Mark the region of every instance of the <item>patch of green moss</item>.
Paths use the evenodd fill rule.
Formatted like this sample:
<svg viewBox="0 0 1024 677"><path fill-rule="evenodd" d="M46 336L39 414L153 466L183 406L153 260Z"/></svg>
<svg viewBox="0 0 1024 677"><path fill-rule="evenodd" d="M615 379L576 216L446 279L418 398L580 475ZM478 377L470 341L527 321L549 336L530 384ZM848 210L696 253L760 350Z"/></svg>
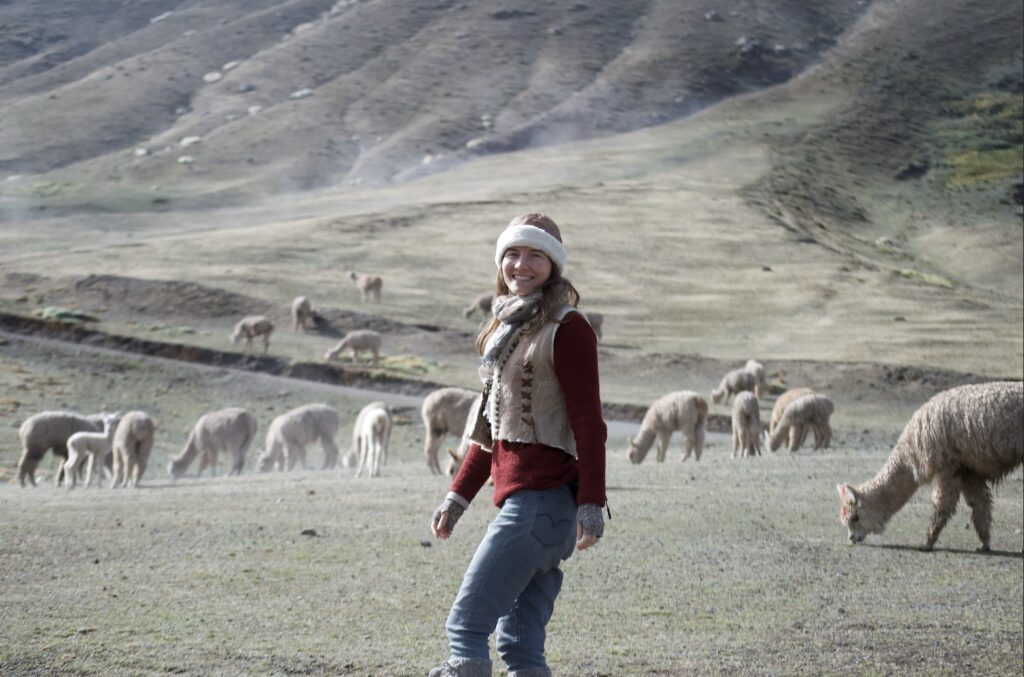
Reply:
<svg viewBox="0 0 1024 677"><path fill-rule="evenodd" d="M1017 94L986 91L958 100L949 107L950 116L934 125L929 136L930 154L933 158L934 178L945 187L964 189L995 183L1021 176L1024 159L1024 98Z"/></svg>
<svg viewBox="0 0 1024 677"><path fill-rule="evenodd" d="M953 283L949 280L940 276L919 271L915 269L901 269L899 272L900 275L908 279L934 286L945 288L953 288Z"/></svg>

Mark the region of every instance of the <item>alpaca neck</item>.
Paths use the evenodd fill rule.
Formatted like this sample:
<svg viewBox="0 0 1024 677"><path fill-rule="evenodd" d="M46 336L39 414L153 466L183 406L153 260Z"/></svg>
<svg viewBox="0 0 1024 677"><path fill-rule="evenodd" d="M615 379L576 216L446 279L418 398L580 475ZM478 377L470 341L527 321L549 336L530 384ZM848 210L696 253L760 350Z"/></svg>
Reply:
<svg viewBox="0 0 1024 677"><path fill-rule="evenodd" d="M654 441L656 434L653 427L646 426L642 426L633 441L635 447L641 456L645 455L648 452Z"/></svg>
<svg viewBox="0 0 1024 677"><path fill-rule="evenodd" d="M859 490L862 500L871 505L874 510L886 521L906 504L916 491L919 485L916 474L910 466L901 460L897 460L894 453L875 477L863 485Z"/></svg>

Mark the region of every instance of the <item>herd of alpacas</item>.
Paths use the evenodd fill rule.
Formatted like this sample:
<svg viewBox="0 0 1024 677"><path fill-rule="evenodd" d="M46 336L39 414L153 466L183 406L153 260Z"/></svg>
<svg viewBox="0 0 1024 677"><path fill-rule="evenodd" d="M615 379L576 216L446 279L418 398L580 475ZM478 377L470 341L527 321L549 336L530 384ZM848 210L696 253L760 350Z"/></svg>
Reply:
<svg viewBox="0 0 1024 677"><path fill-rule="evenodd" d="M854 544L883 531L888 520L905 505L920 486L931 483L933 512L923 549L932 549L963 495L983 552L991 548L992 486L1024 463L1024 383L994 382L956 387L935 395L912 415L883 468L875 477L859 485L838 484L840 519ZM20 485L36 484L35 469L48 450L63 459L55 483L74 488L83 468L87 487L108 468L112 487L138 487L149 458L158 424L145 412L103 413L88 416L66 411L46 411L28 418L19 429L22 451L17 471ZM829 396L804 387L790 388L776 397L766 430L761 424L759 403L767 391L765 367L755 359L727 373L710 395L713 403L731 406L732 458L761 456L763 444L773 453L783 446L795 453L813 433L815 450L829 448L832 438L830 419L835 407ZM319 441L324 453L322 469L355 468L355 477L378 477L386 459L394 416L384 402L371 402L360 411L354 424L350 449L343 456L334 442L341 421L335 408L321 403L300 406L273 418L266 431L264 449L254 464L259 472L307 468L306 447ZM656 461L665 461L671 436L678 430L682 437L682 461L702 459L710 404L698 391L680 390L660 396L647 408L636 435L627 440L626 458L639 465L657 442ZM198 456L198 477L208 469L214 475L221 452L230 458L229 474L240 474L259 427L255 414L243 408L228 408L203 414L194 425L180 453L168 462L169 476L181 478ZM427 395L421 406L426 464L433 475L454 475L467 451L471 412L480 408L480 392L458 387L443 387ZM323 356L329 362L347 350L356 362L360 353L368 353L374 365L379 361L383 337L371 329L351 331ZM274 326L266 316L248 316L238 322L230 338L236 343L244 339L247 351L261 337L266 353ZM300 295L291 306L293 331L304 332L316 318L308 298ZM379 302L382 284L380 277L350 272L364 302ZM481 294L462 311L465 317L490 315L491 294ZM457 449L448 448L447 468L441 470L440 450L449 434L461 439ZM603 316L589 311L586 316L600 339Z"/></svg>

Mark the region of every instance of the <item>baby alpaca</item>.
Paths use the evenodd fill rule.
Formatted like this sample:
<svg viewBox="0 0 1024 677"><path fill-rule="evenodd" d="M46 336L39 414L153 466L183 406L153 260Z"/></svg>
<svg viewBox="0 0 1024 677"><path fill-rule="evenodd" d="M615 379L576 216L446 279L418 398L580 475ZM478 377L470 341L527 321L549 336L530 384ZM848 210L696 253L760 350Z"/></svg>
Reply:
<svg viewBox="0 0 1024 677"><path fill-rule="evenodd" d="M361 293L362 302L374 301L379 303L381 300L382 278L380 276L368 274L360 274L350 270L349 276Z"/></svg>
<svg viewBox="0 0 1024 677"><path fill-rule="evenodd" d="M771 415L768 432L770 434L775 430L782 415L788 405L800 397L811 394L815 391L809 388L795 388L783 392L776 400Z"/></svg>
<svg viewBox="0 0 1024 677"><path fill-rule="evenodd" d="M372 364L377 365L383 337L377 332L372 330L356 330L349 333L332 348L325 353L325 360L329 362L336 358L345 350L351 350L353 362L358 362L358 352L370 352L372 356Z"/></svg>
<svg viewBox="0 0 1024 677"><path fill-rule="evenodd" d="M249 411L242 408L229 408L208 413L200 417L192 429L181 453L169 462L168 471L172 478L177 479L183 475L194 458L200 456L200 465L197 476L201 476L206 467L211 468L211 475L215 475L218 456L221 451L229 453L233 456L232 466L228 474L241 474L244 465L246 453L255 438L258 427L257 418Z"/></svg>
<svg viewBox="0 0 1024 677"><path fill-rule="evenodd" d="M813 431L815 440L814 449L829 448L832 434L829 419L835 408L831 399L824 395L814 393L800 397L787 406L782 415L776 428L768 437L768 447L773 452L779 449L784 439L788 438L788 451L793 452L798 450L805 440L809 432Z"/></svg>
<svg viewBox="0 0 1024 677"><path fill-rule="evenodd" d="M292 469L297 463L301 463L302 469L306 468L306 446L319 440L324 451L323 469L330 469L337 466L339 451L334 441L339 424L339 416L337 410L325 404L310 404L298 407L277 417L271 422L266 435L265 450L257 460L257 468L261 471L268 471L277 466L278 470Z"/></svg>
<svg viewBox="0 0 1024 677"><path fill-rule="evenodd" d="M120 413L112 413L103 416L103 432L92 432L84 431L75 433L68 438L67 444L68 458L64 465L65 485L69 490L75 486L78 467L88 455L88 462L85 479L85 487L91 486L94 470L98 480L102 474L97 459L101 465L111 450L114 434L120 419Z"/></svg>
<svg viewBox="0 0 1024 677"><path fill-rule="evenodd" d="M658 443L657 462L664 462L670 437L676 429L682 432L683 442L683 462L693 454L696 461L700 460L703 450L708 409L707 401L695 391L678 391L664 395L653 403L644 415L639 432L635 438L628 440L627 456L632 463L637 464L642 462L656 438Z"/></svg>
<svg viewBox="0 0 1024 677"><path fill-rule="evenodd" d="M425 397L421 409L421 415L425 430L424 454L428 467L432 474L441 474L438 453L447 434L462 435L474 405L479 407L479 392L457 387L448 387L435 390Z"/></svg>
<svg viewBox="0 0 1024 677"><path fill-rule="evenodd" d="M244 337L245 343L244 350L248 351L252 346L253 339L262 336L264 344L264 353L268 353L270 336L274 329L274 325L267 317L260 315L248 316L239 321L235 326L231 337L232 343L238 344Z"/></svg>
<svg viewBox="0 0 1024 677"><path fill-rule="evenodd" d="M156 428L156 424L150 416L141 411L131 411L124 415L117 427L113 440L113 475L110 487L115 488L120 486L137 487L146 468L150 457Z"/></svg>
<svg viewBox="0 0 1024 677"><path fill-rule="evenodd" d="M355 476L360 478L365 467L368 478L379 477L379 467L386 461L392 423L392 419L389 408L382 402L373 402L363 407L358 416L353 431L353 448L350 458L357 455L358 459Z"/></svg>
<svg viewBox="0 0 1024 677"><path fill-rule="evenodd" d="M712 400L716 403L723 403L728 401L729 397L737 393L745 391L751 391L757 394L758 384L756 374L743 368L730 371L725 375L717 388L711 391Z"/></svg>
<svg viewBox="0 0 1024 677"><path fill-rule="evenodd" d="M749 457L760 455L760 447L761 427L758 400L752 393L744 391L736 395L733 405L731 422L732 426L733 451L732 457Z"/></svg>
<svg viewBox="0 0 1024 677"><path fill-rule="evenodd" d="M989 552L992 503L991 484L1001 480L1024 463L1024 385L1020 382L992 382L958 387L937 394L914 413L901 434L888 460L874 478L854 488L847 484L837 484L841 505L840 520L848 529L850 542L859 543L870 533L881 534L889 519L905 505L922 484L932 483L933 512L923 550L932 550L945 524L955 513L961 493L972 512L972 523L981 543L978 552Z"/></svg>
<svg viewBox="0 0 1024 677"><path fill-rule="evenodd" d="M308 324L313 321L313 312L311 304L308 298L304 296L297 296L292 303L291 308L293 331L298 332L305 332Z"/></svg>

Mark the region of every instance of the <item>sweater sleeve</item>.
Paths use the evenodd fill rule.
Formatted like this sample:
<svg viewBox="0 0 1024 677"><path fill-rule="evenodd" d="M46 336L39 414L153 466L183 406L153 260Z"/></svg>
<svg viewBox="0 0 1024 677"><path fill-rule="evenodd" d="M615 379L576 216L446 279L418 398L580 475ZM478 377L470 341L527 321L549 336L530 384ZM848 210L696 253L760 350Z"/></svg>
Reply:
<svg viewBox="0 0 1024 677"><path fill-rule="evenodd" d="M592 328L580 313L572 311L558 329L554 343L554 366L565 400L570 423L576 443L580 485L576 500L579 505L589 503L604 506L606 502L605 466L607 429L602 415L599 382L597 340Z"/></svg>
<svg viewBox="0 0 1024 677"><path fill-rule="evenodd" d="M479 445L474 443L470 445L462 465L451 486L450 490L458 494L468 502L473 500L490 475L492 454L483 450Z"/></svg>

